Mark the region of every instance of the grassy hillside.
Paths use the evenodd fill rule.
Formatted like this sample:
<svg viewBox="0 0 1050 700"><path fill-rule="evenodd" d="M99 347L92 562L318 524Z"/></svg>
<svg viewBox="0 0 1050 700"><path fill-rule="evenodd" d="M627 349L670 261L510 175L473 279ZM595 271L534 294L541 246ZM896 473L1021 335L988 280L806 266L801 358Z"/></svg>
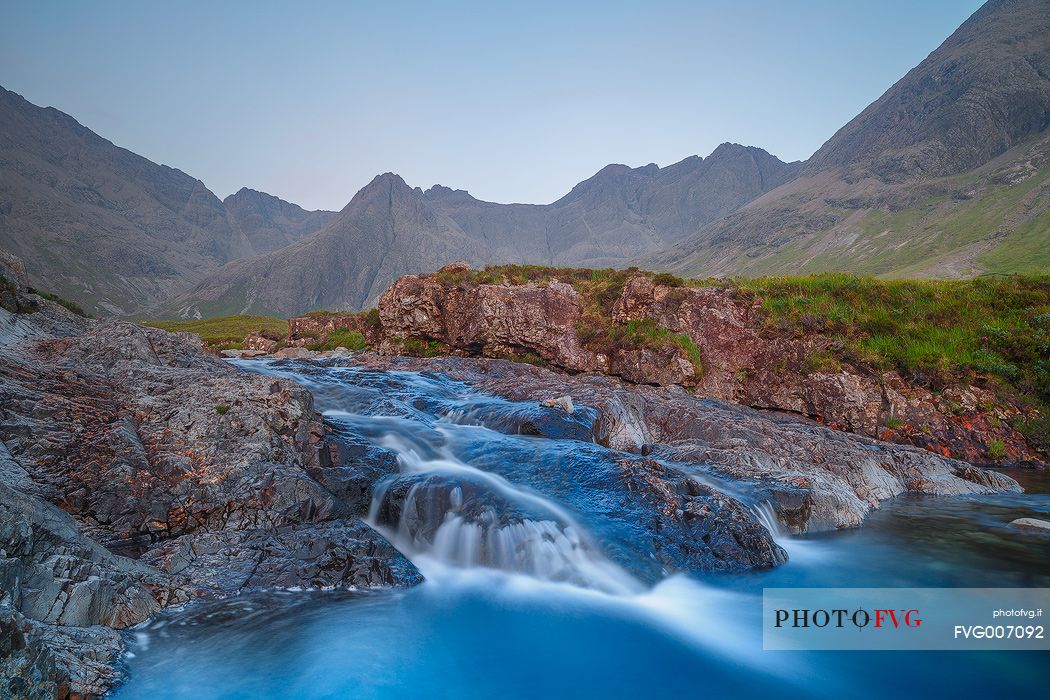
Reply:
<svg viewBox="0 0 1050 700"><path fill-rule="evenodd" d="M886 278L964 278L987 274L1050 274L1050 136L1020 145L971 172L905 184L889 184L870 179L849 183L824 177L794 182L706 229L668 255L645 261L645 265L691 276L726 273L752 277L787 274L815 274L834 270Z"/></svg>
<svg viewBox="0 0 1050 700"><path fill-rule="evenodd" d="M287 333L288 325L286 321L275 317L262 316L236 315L189 321L144 321L143 325L159 328L172 332L190 332L200 335L207 345L216 349L240 349L245 337L251 334L269 334L275 337L284 337Z"/></svg>

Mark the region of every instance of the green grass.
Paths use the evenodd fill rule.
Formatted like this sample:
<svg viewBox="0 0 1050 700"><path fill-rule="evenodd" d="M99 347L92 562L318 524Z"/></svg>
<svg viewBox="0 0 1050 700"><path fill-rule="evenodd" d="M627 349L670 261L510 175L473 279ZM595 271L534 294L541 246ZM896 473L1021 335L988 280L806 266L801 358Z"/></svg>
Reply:
<svg viewBox="0 0 1050 700"><path fill-rule="evenodd" d="M190 321L144 321L143 325L159 328L171 332L189 332L199 334L208 346L218 349L241 349L245 337L251 334L259 334L275 338L282 338L286 336L288 327L287 321L269 316L237 315Z"/></svg>
<svg viewBox="0 0 1050 700"><path fill-rule="evenodd" d="M324 351L333 350L338 347L344 347L352 351L356 351L361 350L367 347L367 342L363 334L357 331L343 328L340 328L328 334L323 342L306 345L307 349L317 351Z"/></svg>
<svg viewBox="0 0 1050 700"><path fill-rule="evenodd" d="M49 292L43 291L29 287L28 290L31 293L58 304L75 314L87 318L92 318L94 317L76 303Z"/></svg>
<svg viewBox="0 0 1050 700"><path fill-rule="evenodd" d="M817 324L823 333L839 341L838 357L880 370L896 370L936 388L962 380L971 381L982 375L1045 405L1050 403L1050 276L992 276L963 281L878 280L842 274L825 274L806 277L773 277L738 281L739 288L759 296L771 324L800 334Z"/></svg>
<svg viewBox="0 0 1050 700"><path fill-rule="evenodd" d="M402 341L402 346L405 354L410 356L423 357L434 357L443 355L448 353L448 347L442 342L435 340L426 340L415 338L407 338Z"/></svg>
<svg viewBox="0 0 1050 700"><path fill-rule="evenodd" d="M500 265L447 277L449 283L547 284L554 278L572 285L582 296L582 313L576 329L585 346L604 353L620 348L678 345L700 371L701 353L691 339L648 321L613 324L613 308L629 276L647 274L658 283L673 287L728 286L760 299L770 331L802 335L821 333L836 342L807 358L806 371L838 371L846 361L877 371L894 370L934 390L962 382L984 381L1006 398L1036 407L1045 415L1050 402L1050 275L983 276L972 280L884 280L848 274L824 273L818 275L745 279L683 279L668 274L643 273L637 270L596 270L515 265ZM1046 429L1040 418L1017 426L1037 444Z"/></svg>
<svg viewBox="0 0 1050 700"><path fill-rule="evenodd" d="M606 333L610 346L632 349L646 347L654 349L660 349L674 345L678 346L694 367L698 376L702 373L702 362L701 353L699 349L687 334L678 334L666 328L659 326L649 319L627 321L628 323L612 325Z"/></svg>

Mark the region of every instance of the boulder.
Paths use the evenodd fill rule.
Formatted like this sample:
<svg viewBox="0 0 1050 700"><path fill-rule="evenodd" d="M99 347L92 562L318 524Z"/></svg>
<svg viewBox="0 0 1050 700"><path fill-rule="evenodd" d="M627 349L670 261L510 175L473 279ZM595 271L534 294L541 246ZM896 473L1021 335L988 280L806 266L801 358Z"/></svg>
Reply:
<svg viewBox="0 0 1050 700"><path fill-rule="evenodd" d="M553 408L557 408L569 415L573 414L575 410L571 396L566 395L552 399L545 399L539 403L543 406Z"/></svg>
<svg viewBox="0 0 1050 700"><path fill-rule="evenodd" d="M245 351L253 351L259 353L272 353L279 343L276 339L257 334L250 334L243 340L243 347Z"/></svg>
<svg viewBox="0 0 1050 700"><path fill-rule="evenodd" d="M1050 534L1050 521L1034 518L1020 518L1014 520L1009 523L1010 526L1022 530Z"/></svg>
<svg viewBox="0 0 1050 700"><path fill-rule="evenodd" d="M531 352L556 366L575 371L591 371L608 368L608 358L585 348L577 335L576 324L581 315L581 296L571 285L553 281L545 285L529 284L516 287L491 284L449 287L436 276L405 276L394 283L381 297L378 308L383 330L385 352L399 352L403 339L416 338L437 340L450 348L467 350L489 356L514 357Z"/></svg>
<svg viewBox="0 0 1050 700"><path fill-rule="evenodd" d="M314 359L318 356L317 352L309 350L304 347L292 346L280 349L273 353L273 357L281 359L296 359L303 360Z"/></svg>

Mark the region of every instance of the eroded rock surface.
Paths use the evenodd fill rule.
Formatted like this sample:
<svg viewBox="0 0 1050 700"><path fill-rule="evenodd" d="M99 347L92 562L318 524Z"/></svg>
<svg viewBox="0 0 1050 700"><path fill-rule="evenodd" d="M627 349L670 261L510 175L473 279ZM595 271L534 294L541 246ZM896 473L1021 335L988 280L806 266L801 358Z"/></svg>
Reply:
<svg viewBox="0 0 1050 700"><path fill-rule="evenodd" d="M294 383L240 372L203 350L197 336L169 333L124 322L87 320L18 286L13 309L0 308L0 633L0 690L32 697L95 697L118 680L115 665L124 647L119 630L138 624L163 607L206 595L221 595L265 587L380 587L410 585L421 580L416 570L379 535L361 522L360 494L335 494L310 475L330 450L328 429L314 410L310 393Z"/></svg>
<svg viewBox="0 0 1050 700"><path fill-rule="evenodd" d="M834 342L816 327L801 335L771 328L757 298L730 287L693 288L663 284L644 274L629 277L612 305L610 323L622 327L633 323L688 339L700 357L691 357L686 343L668 341L646 345L599 347L580 338L585 299L571 285L556 280L524 284L479 284L447 268L435 274L402 276L378 301L383 341L376 346L381 353L400 354L407 348L406 339L437 343L441 352L544 363L569 372L603 372L639 385L684 386L701 395L754 407L797 413L842 430L887 441L914 445L948 456L984 465L999 461L1041 462L1046 459L1009 424L1021 415L1021 409L1001 404L990 390L960 384L935 393L892 372L880 372L846 363L824 368L812 358L833 356Z"/></svg>
<svg viewBox="0 0 1050 700"><path fill-rule="evenodd" d="M598 443L630 453L647 454L675 462L703 465L730 481L750 483L767 495L783 527L795 533L857 526L883 500L908 491L942 495L1021 490L1015 481L1001 474L910 446L892 444L836 430L797 416L759 411L724 402L697 397L678 387L635 386L606 376L571 376L536 367L506 361L459 358L390 358L370 354L356 359L370 367L422 370L443 373L488 392L514 400L552 400L568 394L576 406L594 410L593 432Z"/></svg>

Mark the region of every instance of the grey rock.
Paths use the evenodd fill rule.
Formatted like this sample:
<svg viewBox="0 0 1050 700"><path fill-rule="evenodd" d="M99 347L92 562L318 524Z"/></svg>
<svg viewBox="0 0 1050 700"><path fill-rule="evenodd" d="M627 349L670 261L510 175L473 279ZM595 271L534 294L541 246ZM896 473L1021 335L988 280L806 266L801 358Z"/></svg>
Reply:
<svg viewBox="0 0 1050 700"><path fill-rule="evenodd" d="M414 584L420 580L418 572L379 535L350 515L358 511L366 486L342 500L312 478L307 468L319 467L322 453L330 454L324 427L306 390L289 382L242 372L202 349L199 338L121 322L73 318L63 307L41 299L35 310L16 314L0 308L0 648L0 681L28 696L57 697L68 690L86 698L101 695L118 677L115 667L124 644L116 631L141 622L163 607L184 602L196 595L214 595L273 586L371 587Z"/></svg>
<svg viewBox="0 0 1050 700"><path fill-rule="evenodd" d="M1050 534L1050 521L1034 518L1021 518L1013 520L1009 524L1010 526L1021 530L1042 532Z"/></svg>
<svg viewBox="0 0 1050 700"><path fill-rule="evenodd" d="M647 449L653 456L702 465L729 480L750 483L765 494L787 530L798 533L860 526L867 514L885 500L906 492L947 495L1020 491L1019 484L1005 475L909 446L886 443L858 435L837 431L797 416L755 410L715 400L698 398L681 388L628 385L615 378L603 376L573 376L507 361L459 358L411 359L364 355L359 360L371 367L440 371L485 391L517 401L554 399L571 393L580 412L582 406L599 412L594 431L599 444L638 455Z"/></svg>
<svg viewBox="0 0 1050 700"><path fill-rule="evenodd" d="M565 412L566 414L571 415L575 412L575 408L571 396L566 395L553 399L547 399L540 402L542 406L557 408Z"/></svg>
<svg viewBox="0 0 1050 700"><path fill-rule="evenodd" d="M403 274L438 268L452 261L478 264L517 261L551 265L622 266L637 255L658 250L694 232L701 224L716 220L791 178L800 169L797 163L784 163L761 149L725 143L705 158L694 156L660 169L655 164L637 168L610 164L550 205L496 204L475 199L465 192L437 186L423 192L392 173L379 175L356 195L331 224L309 237L273 253L229 264L160 308L166 314L246 312L291 316L316 308L360 310L374 303L387 286Z"/></svg>
<svg viewBox="0 0 1050 700"><path fill-rule="evenodd" d="M262 588L345 588L356 589L412 586L423 579L410 563L377 533L359 520L285 526L267 530L246 530L196 533L179 538L151 550L143 559L161 570L184 579L200 595L227 595Z"/></svg>

